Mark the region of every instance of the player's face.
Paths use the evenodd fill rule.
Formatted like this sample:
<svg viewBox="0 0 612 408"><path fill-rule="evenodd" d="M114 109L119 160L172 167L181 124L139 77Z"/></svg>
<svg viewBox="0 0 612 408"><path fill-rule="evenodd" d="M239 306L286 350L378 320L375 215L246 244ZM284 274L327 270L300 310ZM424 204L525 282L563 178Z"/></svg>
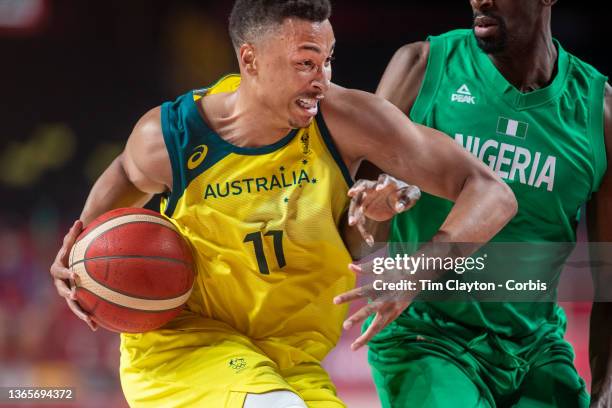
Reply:
<svg viewBox="0 0 612 408"><path fill-rule="evenodd" d="M491 54L497 54L505 51L508 45L513 43L526 44L533 36L537 26L536 22L542 10L540 0L470 0L474 17L473 30L479 46L485 52Z"/></svg>
<svg viewBox="0 0 612 408"><path fill-rule="evenodd" d="M261 98L281 120L293 128L307 127L318 112L318 104L329 88L331 77L331 63L335 40L331 25L328 20L318 23L295 19L286 19L282 26L269 35L263 46L263 53L257 57L260 62L257 74L257 85Z"/></svg>

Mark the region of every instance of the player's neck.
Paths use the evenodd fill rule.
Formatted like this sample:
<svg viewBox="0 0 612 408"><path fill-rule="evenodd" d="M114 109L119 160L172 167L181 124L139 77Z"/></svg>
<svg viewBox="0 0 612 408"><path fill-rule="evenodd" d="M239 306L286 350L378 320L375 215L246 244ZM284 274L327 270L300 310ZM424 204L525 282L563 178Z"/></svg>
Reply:
<svg viewBox="0 0 612 408"><path fill-rule="evenodd" d="M540 31L536 37L522 43L515 42L508 45L507 49L502 53L489 56L499 71L506 79L510 83L522 92L530 92L545 87L551 83L556 73L558 55L558 51L553 43L550 29Z"/></svg>
<svg viewBox="0 0 612 408"><path fill-rule="evenodd" d="M203 102L205 120L210 127L225 140L234 145L242 147L258 147L272 144L283 138L291 129L287 126L269 119L275 117L268 107L256 103L256 99L248 95L248 91L241 86L236 92L209 96Z"/></svg>

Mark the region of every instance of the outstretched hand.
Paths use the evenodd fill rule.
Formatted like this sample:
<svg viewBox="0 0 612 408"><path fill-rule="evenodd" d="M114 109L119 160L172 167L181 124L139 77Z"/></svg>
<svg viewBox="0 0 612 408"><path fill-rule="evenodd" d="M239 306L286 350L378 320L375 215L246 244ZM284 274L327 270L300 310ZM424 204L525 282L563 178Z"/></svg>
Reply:
<svg viewBox="0 0 612 408"><path fill-rule="evenodd" d="M365 345L378 333L399 316L417 294L418 290L385 290L377 289L374 284L370 283L339 295L334 298L334 304L340 304L362 299L369 300L368 304L363 307L348 318L342 326L346 331L355 325L360 324L371 315L376 314L367 330L351 344L351 349L354 351ZM378 276L373 271L373 260L361 263L351 263L348 268L358 274L371 277ZM411 279L411 275L397 270L389 270L384 273L384 284L396 284L402 281Z"/></svg>

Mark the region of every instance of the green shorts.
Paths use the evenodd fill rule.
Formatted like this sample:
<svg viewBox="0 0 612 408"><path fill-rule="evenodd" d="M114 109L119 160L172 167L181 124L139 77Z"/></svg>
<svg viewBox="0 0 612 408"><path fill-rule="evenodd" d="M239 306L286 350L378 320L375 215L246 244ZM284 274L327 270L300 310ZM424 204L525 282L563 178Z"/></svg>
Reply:
<svg viewBox="0 0 612 408"><path fill-rule="evenodd" d="M371 341L368 357L372 369L374 381L384 408L483 407L557 407L580 408L589 406L589 398L584 381L580 378L573 365L574 354L571 345L563 339L565 328L564 322L544 325L534 333L521 338L504 338L490 331L463 328L452 332L442 331L438 323L441 318L423 304L418 307L411 307Z"/></svg>

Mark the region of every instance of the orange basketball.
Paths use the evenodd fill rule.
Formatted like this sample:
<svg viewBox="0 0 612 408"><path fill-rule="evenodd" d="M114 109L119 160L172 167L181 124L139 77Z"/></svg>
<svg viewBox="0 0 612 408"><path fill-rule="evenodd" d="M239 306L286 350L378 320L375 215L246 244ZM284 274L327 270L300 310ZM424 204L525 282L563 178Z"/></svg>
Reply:
<svg viewBox="0 0 612 408"><path fill-rule="evenodd" d="M194 279L193 259L190 247L173 224L158 213L144 209L123 208L108 212L97 218L80 234L70 254L69 267L79 276L75 279L77 299L82 308L93 316L95 321L107 329L118 332L140 333L159 328L180 313L192 290Z"/></svg>

